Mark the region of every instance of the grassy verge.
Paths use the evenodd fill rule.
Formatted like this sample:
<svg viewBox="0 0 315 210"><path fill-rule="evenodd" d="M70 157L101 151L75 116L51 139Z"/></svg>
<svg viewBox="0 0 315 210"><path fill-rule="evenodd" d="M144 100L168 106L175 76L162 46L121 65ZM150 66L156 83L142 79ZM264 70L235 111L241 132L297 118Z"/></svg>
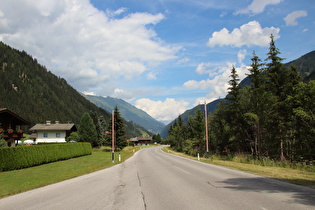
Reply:
<svg viewBox="0 0 315 210"><path fill-rule="evenodd" d="M224 160L214 159L206 160L205 158L201 158L200 161L211 164L219 165L228 167L255 174L268 177L273 178L291 183L312 188L315 188L315 172L308 171L301 169L286 168L274 166L264 166L247 163L241 163L236 161ZM167 147L162 149L167 152L184 157L192 159L197 160L197 157L193 157L182 153L176 152Z"/></svg>
<svg viewBox="0 0 315 210"><path fill-rule="evenodd" d="M99 149L93 149L92 155L75 158L63 161L56 162L19 170L4 172L0 172L0 198L11 195L19 193L40 187L55 183L99 170L104 169L119 163L118 158L119 153L117 151L115 154L115 163L112 163L111 158L111 152L108 152L108 148L101 148ZM126 160L133 155L133 150L137 151L140 148L134 147L127 147L122 151L120 152L122 161Z"/></svg>

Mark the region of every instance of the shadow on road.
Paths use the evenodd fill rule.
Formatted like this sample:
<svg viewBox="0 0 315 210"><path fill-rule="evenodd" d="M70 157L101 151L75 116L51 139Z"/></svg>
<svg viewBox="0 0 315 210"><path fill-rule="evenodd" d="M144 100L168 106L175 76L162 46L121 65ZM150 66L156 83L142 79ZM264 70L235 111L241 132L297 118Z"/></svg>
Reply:
<svg viewBox="0 0 315 210"><path fill-rule="evenodd" d="M293 199L288 202L299 203L306 205L311 205L315 206L315 190L313 189L303 187L287 183L272 179L256 177L257 178L236 178L228 179L219 183L224 185L223 188L228 188L233 190L242 191L262 192L269 193L281 193L290 194Z"/></svg>

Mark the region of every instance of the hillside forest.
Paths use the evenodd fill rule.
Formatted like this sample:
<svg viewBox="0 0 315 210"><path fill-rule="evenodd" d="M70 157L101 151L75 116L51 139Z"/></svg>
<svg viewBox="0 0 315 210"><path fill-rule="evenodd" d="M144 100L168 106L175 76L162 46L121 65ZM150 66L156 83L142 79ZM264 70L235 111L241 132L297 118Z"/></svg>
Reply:
<svg viewBox="0 0 315 210"><path fill-rule="evenodd" d="M260 59L254 52L251 60L252 62L249 67L248 76L251 80L251 84L246 86L239 85L239 77L234 67L232 67L230 76L228 94L225 100L221 100L217 109L213 112L208 114L208 125L209 149L211 154L229 155L230 154L246 154L258 159L267 158L278 160L286 160L295 161L310 160L315 159L315 79L304 83L296 66L286 66L282 63L284 59L280 57L280 50L276 47L273 36L271 36L269 51L265 60ZM175 150L192 155L199 153L202 155L206 155L205 126L205 117L201 109L197 109L194 115L190 115L187 123L179 116L171 126L168 137L164 142L170 144Z"/></svg>
<svg viewBox="0 0 315 210"><path fill-rule="evenodd" d="M55 75L44 66L38 63L36 59L29 55L24 51L20 51L12 48L0 41L0 76L1 80L0 87L0 107L9 109L31 123L31 125L22 129L27 133L29 128L38 123L44 123L48 120L53 121L60 121L61 123L74 122L78 128L82 116L88 111L94 122L97 129L101 122L105 128L110 121L112 115L107 111L98 107L83 96L71 86L62 78ZM144 135L153 135L140 125L124 120L124 124L126 129L126 138ZM100 138L98 142L102 141Z"/></svg>

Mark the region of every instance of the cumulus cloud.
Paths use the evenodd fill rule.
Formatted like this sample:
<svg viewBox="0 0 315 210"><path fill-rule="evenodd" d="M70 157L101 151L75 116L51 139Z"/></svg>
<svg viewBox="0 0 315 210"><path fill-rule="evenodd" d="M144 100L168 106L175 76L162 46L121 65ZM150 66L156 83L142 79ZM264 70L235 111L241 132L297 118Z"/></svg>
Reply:
<svg viewBox="0 0 315 210"><path fill-rule="evenodd" d="M216 75L207 79L199 81L194 80L190 80L184 83L183 87L189 90L204 90L208 89L209 90L209 94L207 94L206 98L213 98L224 97L226 96L228 87L229 87L228 82L230 79L231 70L233 66L235 66L235 63L233 63L227 62L225 66L221 66L214 69L214 72L216 72ZM246 77L245 73L248 73L246 65L242 64L238 67L235 67L240 80L244 79Z"/></svg>
<svg viewBox="0 0 315 210"><path fill-rule="evenodd" d="M237 56L238 58L238 60L239 64L243 64L243 60L244 60L247 54L247 53L246 49L243 49L239 51Z"/></svg>
<svg viewBox="0 0 315 210"><path fill-rule="evenodd" d="M145 13L126 13L126 8L121 8L115 11L102 12L93 7L88 0L77 1L59 0L58 1L52 0L41 1L31 0L27 1L21 0L4 0L0 2L0 40L13 47L26 51L38 59L40 63L59 76L63 77L72 85L80 91L91 91L91 87L101 86L106 87L106 84L114 79L120 78L128 80L143 74L148 70L150 65L156 65L168 60L175 58L178 48L168 45L159 39L152 26L166 18L162 13L155 14ZM120 18L116 17L120 14Z"/></svg>
<svg viewBox="0 0 315 210"><path fill-rule="evenodd" d="M133 94L130 92L122 89L116 88L115 88L112 94L109 95L112 97L122 99L128 101L132 100L133 98Z"/></svg>
<svg viewBox="0 0 315 210"><path fill-rule="evenodd" d="M295 11L287 15L284 19L284 20L286 24L286 26L291 26L298 25L297 19L301 17L306 17L307 15L307 11L301 10L297 11Z"/></svg>
<svg viewBox="0 0 315 210"><path fill-rule="evenodd" d="M147 98L143 98L136 101L135 102L135 106L140 109L144 110L146 112L151 116L156 119L160 121L168 122L178 117L179 114L181 114L186 111L189 104L189 103L183 100L179 101L176 101L176 100L172 98L168 98L167 97L165 101L155 101Z"/></svg>
<svg viewBox="0 0 315 210"><path fill-rule="evenodd" d="M198 74L207 74L211 72L211 69L208 69L213 66L212 63L208 62L209 63L200 63L195 70Z"/></svg>
<svg viewBox="0 0 315 210"><path fill-rule="evenodd" d="M239 28L235 28L231 33L228 29L224 28L222 30L214 32L211 37L207 43L209 47L213 47L217 45L221 46L230 45L228 46L240 47L245 45L248 46L256 45L259 46L268 46L270 41L270 35L273 34L275 39L279 38L279 33L280 29L278 28L270 27L262 28L259 22L255 21L251 21L243 25Z"/></svg>
<svg viewBox="0 0 315 210"><path fill-rule="evenodd" d="M239 10L240 11L235 12L235 14L248 14L255 15L263 12L264 11L266 6L270 5L274 5L278 4L283 0L253 0L252 2L247 8Z"/></svg>

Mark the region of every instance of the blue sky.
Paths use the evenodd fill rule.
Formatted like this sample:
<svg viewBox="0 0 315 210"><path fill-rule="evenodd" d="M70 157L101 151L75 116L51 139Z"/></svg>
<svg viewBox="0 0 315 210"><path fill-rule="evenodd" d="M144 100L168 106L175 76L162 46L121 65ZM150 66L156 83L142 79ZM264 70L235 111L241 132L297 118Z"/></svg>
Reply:
<svg viewBox="0 0 315 210"><path fill-rule="evenodd" d="M200 103L208 102L226 95L231 66L235 66L241 79L245 77L253 50L261 59L265 59L269 44L271 32L275 37L276 44L286 61L291 61L315 49L315 3L311 0L178 0L83 0L79 1L59 0L1 0L0 5L0 40L19 50L25 50L56 75L65 78L76 90L89 94L121 98L145 111L155 118L166 123L173 119L186 110Z"/></svg>

